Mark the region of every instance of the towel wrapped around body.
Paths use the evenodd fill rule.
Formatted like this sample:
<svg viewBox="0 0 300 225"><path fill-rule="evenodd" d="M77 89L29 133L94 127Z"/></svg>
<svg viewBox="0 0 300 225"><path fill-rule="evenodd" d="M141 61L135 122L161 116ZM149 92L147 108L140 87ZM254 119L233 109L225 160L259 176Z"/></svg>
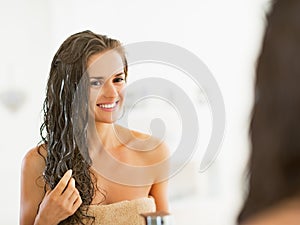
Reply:
<svg viewBox="0 0 300 225"><path fill-rule="evenodd" d="M88 214L95 217L95 224L98 225L145 225L145 219L139 214L151 212L155 212L156 208L154 198L152 197L144 197L146 198L141 198L128 201L128 200L110 204L106 205L90 205L88 209Z"/></svg>

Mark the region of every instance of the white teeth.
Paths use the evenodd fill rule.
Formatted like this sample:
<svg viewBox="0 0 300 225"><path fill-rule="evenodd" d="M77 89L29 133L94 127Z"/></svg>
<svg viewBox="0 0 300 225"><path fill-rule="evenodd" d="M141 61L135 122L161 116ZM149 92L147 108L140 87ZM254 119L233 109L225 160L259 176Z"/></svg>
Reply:
<svg viewBox="0 0 300 225"><path fill-rule="evenodd" d="M99 107L104 108L108 108L106 109L113 108L116 106L116 102L115 102L111 104L99 104Z"/></svg>

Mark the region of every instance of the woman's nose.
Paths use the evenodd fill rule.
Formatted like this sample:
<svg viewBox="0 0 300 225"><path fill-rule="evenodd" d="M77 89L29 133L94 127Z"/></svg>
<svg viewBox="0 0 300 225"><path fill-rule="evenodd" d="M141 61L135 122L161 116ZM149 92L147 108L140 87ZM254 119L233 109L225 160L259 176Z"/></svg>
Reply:
<svg viewBox="0 0 300 225"><path fill-rule="evenodd" d="M109 98L113 98L118 96L118 93L116 87L112 84L114 83L108 82L107 82L103 85L102 90L102 95L105 97Z"/></svg>

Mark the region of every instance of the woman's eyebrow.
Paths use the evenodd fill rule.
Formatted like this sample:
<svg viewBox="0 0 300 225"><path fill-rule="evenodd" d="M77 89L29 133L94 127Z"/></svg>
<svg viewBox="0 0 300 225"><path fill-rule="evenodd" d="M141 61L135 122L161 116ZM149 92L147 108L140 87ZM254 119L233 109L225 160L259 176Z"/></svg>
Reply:
<svg viewBox="0 0 300 225"><path fill-rule="evenodd" d="M104 77L100 76L93 76L88 78L92 79L106 79Z"/></svg>
<svg viewBox="0 0 300 225"><path fill-rule="evenodd" d="M124 72L121 72L114 75L115 76L120 76L124 74Z"/></svg>
<svg viewBox="0 0 300 225"><path fill-rule="evenodd" d="M105 77L99 76L91 76L88 78L93 79L105 79ZM121 73L118 73L114 75L111 76L119 76L124 75L124 72L119 72Z"/></svg>

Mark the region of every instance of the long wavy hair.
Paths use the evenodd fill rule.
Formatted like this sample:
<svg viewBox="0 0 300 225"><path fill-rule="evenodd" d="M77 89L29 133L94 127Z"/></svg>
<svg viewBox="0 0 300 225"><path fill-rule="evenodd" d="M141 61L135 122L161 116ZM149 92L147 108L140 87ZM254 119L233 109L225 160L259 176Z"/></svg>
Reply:
<svg viewBox="0 0 300 225"><path fill-rule="evenodd" d="M88 58L92 55L98 53L108 50L117 49L123 59L125 76L127 76L127 63L124 51L121 46L120 42L103 35L96 34L90 31L85 31L74 34L65 40L58 50L53 59L47 84L46 97L43 105L44 121L40 128L40 132L42 140L46 147L47 153L46 160L46 166L43 175L45 182L45 187L54 188L67 170L72 169L74 178L83 203L75 213L59 224L84 224L83 221L90 220L94 221L94 218L87 215L86 206L90 205L92 201L97 188L95 176L91 173L90 168L92 161L88 154L87 135L89 100L89 83L86 74ZM74 125L76 119L76 127Z"/></svg>
<svg viewBox="0 0 300 225"><path fill-rule="evenodd" d="M256 70L255 101L252 113L252 119L250 127L250 133L252 148L249 164L249 188L248 195L238 218L238 222L241 223L255 214L274 206L288 199L300 196L300 87L300 4L299 0L275 0L267 17L267 26L265 31L263 43Z"/></svg>

